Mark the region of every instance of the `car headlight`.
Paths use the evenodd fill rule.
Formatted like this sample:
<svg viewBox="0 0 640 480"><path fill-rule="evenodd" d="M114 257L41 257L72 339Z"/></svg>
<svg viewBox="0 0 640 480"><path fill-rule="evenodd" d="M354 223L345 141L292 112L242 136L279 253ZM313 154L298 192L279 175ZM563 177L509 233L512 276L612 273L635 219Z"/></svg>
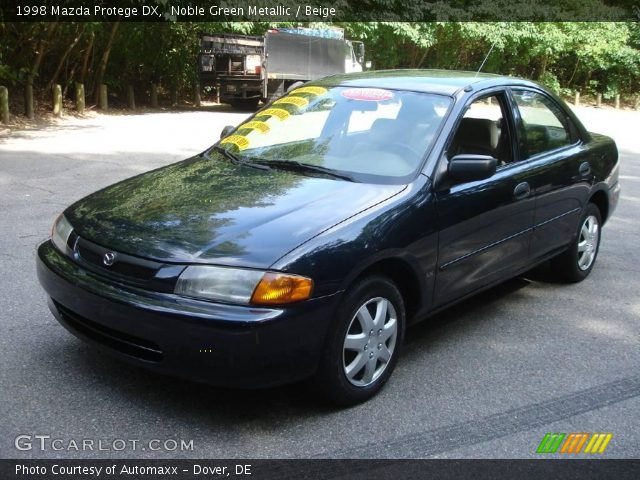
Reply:
<svg viewBox="0 0 640 480"><path fill-rule="evenodd" d="M267 272L254 270L211 266L188 266L178 278L174 291L176 294L231 303L263 305L274 305L291 303L307 299L311 296L313 284L312 280L302 276L273 272Z"/></svg>
<svg viewBox="0 0 640 480"><path fill-rule="evenodd" d="M64 215L61 213L55 221L52 228L51 236L51 240L61 253L69 254L70 249L68 242L69 238L73 232L73 228Z"/></svg>

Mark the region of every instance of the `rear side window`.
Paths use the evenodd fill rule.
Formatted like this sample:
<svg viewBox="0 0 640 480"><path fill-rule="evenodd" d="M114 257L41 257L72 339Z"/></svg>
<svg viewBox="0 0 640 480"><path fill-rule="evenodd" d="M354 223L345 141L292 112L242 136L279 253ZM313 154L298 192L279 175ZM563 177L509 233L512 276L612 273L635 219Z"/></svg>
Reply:
<svg viewBox="0 0 640 480"><path fill-rule="evenodd" d="M514 90L513 98L519 110L521 119L520 132L520 150L523 158L527 158L563 147L573 143L567 118L558 106L551 99L537 92L521 90Z"/></svg>

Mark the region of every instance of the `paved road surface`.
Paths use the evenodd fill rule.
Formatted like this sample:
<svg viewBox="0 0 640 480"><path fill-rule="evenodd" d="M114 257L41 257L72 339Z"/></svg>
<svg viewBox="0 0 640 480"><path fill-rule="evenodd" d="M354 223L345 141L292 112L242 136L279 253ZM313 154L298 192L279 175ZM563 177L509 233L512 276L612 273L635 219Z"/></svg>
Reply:
<svg viewBox="0 0 640 480"><path fill-rule="evenodd" d="M588 280L578 285L558 285L545 282L543 277L516 279L435 317L432 323L411 328L404 354L389 385L371 402L346 410L333 409L315 400L303 387L293 386L258 392L232 391L187 383L123 365L91 349L67 333L49 314L34 272L35 248L48 234L52 220L65 206L89 193L121 179L190 156L213 142L224 125L239 122L245 115L223 110L68 119L53 127L15 133L0 140L0 257L2 302L0 320L0 457L122 458L203 457L531 457L545 432L613 432L606 457L638 457L640 450L640 220L640 140L637 135L640 113L582 108L579 113L592 130L611 134L620 142L623 190L620 206L606 228L597 265ZM17 451L13 441L18 434L47 435L65 440L102 439L108 447L114 439L172 439L193 440L194 451L172 452L133 451Z"/></svg>

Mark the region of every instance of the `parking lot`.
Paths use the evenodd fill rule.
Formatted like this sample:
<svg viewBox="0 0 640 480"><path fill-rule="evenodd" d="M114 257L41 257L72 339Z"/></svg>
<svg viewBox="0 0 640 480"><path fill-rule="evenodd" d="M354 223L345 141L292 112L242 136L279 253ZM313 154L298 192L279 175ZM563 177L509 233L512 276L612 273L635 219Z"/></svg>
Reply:
<svg viewBox="0 0 640 480"><path fill-rule="evenodd" d="M125 365L85 345L64 330L50 314L35 275L35 247L48 236L52 221L71 202L121 179L185 158L215 142L223 125L236 124L246 115L219 106L206 110L124 115L94 115L84 119L67 118L51 126L15 131L0 137L0 288L2 292L0 350L0 456L4 458L145 458L190 457L197 458L382 457L497 458L536 457L535 450L546 432L610 432L614 435L604 457L637 457L640 452L640 204L640 112L582 107L577 112L589 129L614 136L620 149L622 194L618 209L603 230L603 241L595 269L583 284L565 285L548 282L544 270L515 279L435 316L430 322L411 328L399 364L387 387L370 402L344 410L322 404L303 384L262 391L236 391L200 385L154 374ZM70 440L95 439L110 447L115 439L140 439L139 450L45 449L17 450L13 440L20 434L63 439L59 446L68 446ZM150 440L192 441L193 449L147 448Z"/></svg>

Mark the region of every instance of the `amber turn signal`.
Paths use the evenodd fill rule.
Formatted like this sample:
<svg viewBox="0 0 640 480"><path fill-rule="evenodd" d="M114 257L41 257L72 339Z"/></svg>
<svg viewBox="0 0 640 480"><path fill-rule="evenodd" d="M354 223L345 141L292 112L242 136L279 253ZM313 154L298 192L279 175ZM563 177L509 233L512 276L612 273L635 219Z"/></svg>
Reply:
<svg viewBox="0 0 640 480"><path fill-rule="evenodd" d="M251 298L251 303L263 305L268 304L284 304L296 302L308 299L311 295L313 284L313 280L301 276L270 272L265 273L255 289Z"/></svg>

